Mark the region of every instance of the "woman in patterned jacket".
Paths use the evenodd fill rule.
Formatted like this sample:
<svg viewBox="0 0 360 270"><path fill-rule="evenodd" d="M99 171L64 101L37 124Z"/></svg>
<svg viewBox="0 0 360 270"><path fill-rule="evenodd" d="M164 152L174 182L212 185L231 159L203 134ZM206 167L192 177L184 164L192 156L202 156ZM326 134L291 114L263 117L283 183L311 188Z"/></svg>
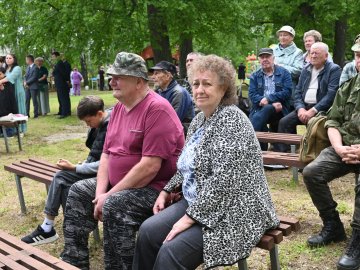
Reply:
<svg viewBox="0 0 360 270"><path fill-rule="evenodd" d="M191 67L189 75L195 103L202 110L191 123L186 143L177 164L178 171L164 188L154 205L154 216L146 220L140 228L135 252L133 269L194 269L204 261L206 269L221 265L230 265L248 256L267 229L277 226L279 222L276 216L263 169L262 154L252 126L246 116L234 105L236 98L235 71L231 64L223 58L213 55L197 58ZM165 209L165 206L170 199L170 194L178 185L182 185L183 198Z"/></svg>

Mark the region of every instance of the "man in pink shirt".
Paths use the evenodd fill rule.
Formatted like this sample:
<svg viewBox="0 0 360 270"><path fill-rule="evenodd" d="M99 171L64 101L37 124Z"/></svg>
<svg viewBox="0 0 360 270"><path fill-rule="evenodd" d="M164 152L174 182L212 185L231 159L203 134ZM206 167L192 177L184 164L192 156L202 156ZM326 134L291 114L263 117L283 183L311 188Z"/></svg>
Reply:
<svg viewBox="0 0 360 270"><path fill-rule="evenodd" d="M88 237L90 232L94 230L98 220L103 221L104 227L104 253L105 269L131 269L135 244L135 238L136 232L143 221L152 215L152 207L159 193L176 171L176 162L184 143L183 128L176 113L170 104L166 100L149 89L146 64L144 60L136 54L121 52L116 57L114 64L107 73L112 76L111 84L113 91L113 96L120 101L113 110L106 137L97 177L81 181L71 187L65 209L64 228L65 247L61 255L62 259L82 269L89 269Z"/></svg>

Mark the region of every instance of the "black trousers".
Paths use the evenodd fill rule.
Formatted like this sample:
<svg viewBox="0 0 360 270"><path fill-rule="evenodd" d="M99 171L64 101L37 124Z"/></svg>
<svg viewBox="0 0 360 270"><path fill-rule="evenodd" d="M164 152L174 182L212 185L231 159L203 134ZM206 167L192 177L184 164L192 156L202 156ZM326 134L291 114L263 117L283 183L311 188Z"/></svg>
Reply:
<svg viewBox="0 0 360 270"><path fill-rule="evenodd" d="M331 219L339 214L336 209L337 205L332 196L328 183L335 179L343 176L349 173L355 173L359 171L359 165L349 164L344 163L339 155L335 151L333 147L325 148L316 159L305 167L303 171L304 183L305 183L311 198L320 215L323 220ZM356 229L360 229L360 184L355 185L355 194L355 198L353 218L351 226Z"/></svg>
<svg viewBox="0 0 360 270"><path fill-rule="evenodd" d="M70 92L69 88L59 88L57 90L59 105L60 105L59 110L60 115L68 116L71 115L71 107L70 96Z"/></svg>

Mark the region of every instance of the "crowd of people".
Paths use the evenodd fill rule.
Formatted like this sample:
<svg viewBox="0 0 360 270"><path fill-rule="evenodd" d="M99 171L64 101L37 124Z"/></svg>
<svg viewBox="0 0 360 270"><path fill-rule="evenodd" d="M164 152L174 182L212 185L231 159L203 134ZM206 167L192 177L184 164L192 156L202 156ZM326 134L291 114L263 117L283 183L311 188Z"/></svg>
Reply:
<svg viewBox="0 0 360 270"><path fill-rule="evenodd" d="M360 34L352 47L356 59L342 69L329 58L329 48L321 39L321 34L314 30L304 33L305 54L294 44L295 30L289 26L284 26L278 30L279 44L274 48L261 48L258 53L260 69L250 75L249 96L252 106L249 118L237 107L236 71L229 61L218 56L192 52L186 57L187 77L183 86L175 80L176 66L163 60L150 69L156 90L150 90L148 69L144 60L138 55L126 52L117 53L114 63L106 72L112 78L110 84L117 103L113 108L105 111L103 100L96 96L83 97L77 108L77 116L90 127L86 143L90 151L85 162L76 164L61 158L57 164L62 170L56 174L51 184L44 212L44 222L21 240L32 245L49 243L59 238L53 224L61 205L64 211L64 246L61 259L82 269L90 269L88 242L89 234L96 228L99 221L103 222L105 269L194 269L204 262L206 268L231 264L248 257L266 230L274 228L279 224L264 172L261 150L267 150L268 145L259 144L254 131L269 131L296 134L296 125L305 124L319 112L329 111L326 124L331 145L303 170L304 182L324 224L322 230L306 241L311 248L345 240L346 234L328 185L331 180L351 172L357 172L360 161L360 131L359 126L360 104L359 79L360 61ZM27 68L24 83L14 55L7 55L5 68L0 70L0 83L6 96L13 91L13 106L19 111L19 99L24 103L22 109L26 115L32 97L35 117L39 115L39 107L35 84L39 85L48 78L40 59L27 56ZM75 68L71 76L69 65L57 52L53 52L54 65L53 74L60 104L59 117L64 118L71 114L69 93L71 77L75 85L82 81ZM345 252L338 262L338 270L358 269L360 265L360 184L355 189L355 208L352 225L352 235ZM286 145L276 144L272 146L275 151L288 151Z"/></svg>

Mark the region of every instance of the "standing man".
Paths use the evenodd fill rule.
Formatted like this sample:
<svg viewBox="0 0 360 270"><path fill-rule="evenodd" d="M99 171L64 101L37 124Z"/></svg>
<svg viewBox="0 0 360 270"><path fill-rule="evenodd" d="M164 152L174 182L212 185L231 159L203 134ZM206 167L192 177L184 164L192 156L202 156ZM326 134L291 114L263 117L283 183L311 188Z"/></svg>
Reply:
<svg viewBox="0 0 360 270"><path fill-rule="evenodd" d="M238 67L238 79L240 80L240 84L242 84L245 79L245 70L246 68L244 64L242 63L240 63Z"/></svg>
<svg viewBox="0 0 360 270"><path fill-rule="evenodd" d="M34 118L38 118L39 112L38 102L39 98L39 90L38 79L39 69L36 64L35 66L34 60L34 56L33 55L30 55L26 56L26 64L28 65L25 76L24 85L24 86L26 90L26 111L29 118L30 116L30 102L31 98L33 100L34 114Z"/></svg>
<svg viewBox="0 0 360 270"><path fill-rule="evenodd" d="M155 88L157 88L157 93L169 101L172 106L176 112L180 120L184 127L185 133L186 134L187 129L194 116L194 105L191 97L188 91L184 88L178 84L174 77L176 73L176 67L172 63L165 61L161 61L149 70L153 72L153 77L155 84Z"/></svg>
<svg viewBox="0 0 360 270"><path fill-rule="evenodd" d="M330 142L331 146L323 150L318 157L304 168L303 175L305 183L313 203L317 209L323 222L323 229L318 233L308 238L307 242L309 246L316 247L346 240L346 235L343 224L340 219L336 201L333 198L328 183L349 173L355 173L359 172L360 156L360 132L359 128L360 102L360 78L357 74L356 76L342 85L337 94L325 124ZM337 266L337 270L354 270L360 268L360 183L355 184L355 198L353 219L351 223L352 231L352 235L344 255L339 260Z"/></svg>
<svg viewBox="0 0 360 270"><path fill-rule="evenodd" d="M351 62L345 65L341 74L340 80L339 84L341 85L346 81L352 78L357 75L360 71L360 33L355 39L354 44L351 49L354 53L354 60Z"/></svg>
<svg viewBox="0 0 360 270"><path fill-rule="evenodd" d="M141 57L133 53L121 52L116 57L114 65L106 72L112 76L111 84L114 97L120 101L113 109L106 137L97 177L75 183L70 189L66 205L64 221L64 229L65 245L61 257L65 261L70 263L82 269L89 269L89 258L88 241L89 233L95 229L98 220L102 220L104 225L104 253L105 269L131 269L135 245L136 232L143 221L152 215L153 205L160 192L176 171L176 163L184 142L183 128L175 112L168 101L149 89L146 63Z"/></svg>
<svg viewBox="0 0 360 270"><path fill-rule="evenodd" d="M295 110L284 117L280 120L278 130L279 133L285 133L296 134L296 126L299 124L307 124L310 119L315 116L318 112L322 111L326 112L332 105L339 86L339 82L341 71L340 67L332 62L328 61L328 46L322 42L317 42L312 45L310 52L310 64L305 67L302 71L299 80L299 82L296 87L294 104ZM290 146L283 144L274 144L275 151L284 152L290 151Z"/></svg>
<svg viewBox="0 0 360 270"><path fill-rule="evenodd" d="M101 66L98 72L99 78L99 87L100 91L104 91L105 81L105 76L104 78L105 74L104 68L105 67Z"/></svg>
<svg viewBox="0 0 360 270"><path fill-rule="evenodd" d="M273 51L271 48L261 48L259 52L258 56L261 67L260 69L252 74L250 78L249 92L249 96L252 103L252 106L249 118L253 126L255 131L268 131L267 125L270 124L271 129L276 132L277 130L278 123L281 118L289 113L290 105L290 99L292 91L292 83L291 74L283 67L275 65ZM261 143L261 149L266 151L268 146L267 144Z"/></svg>
<svg viewBox="0 0 360 270"><path fill-rule="evenodd" d="M60 53L56 51L52 53L52 59L55 63L53 71L53 76L55 81L55 85L57 92L59 104L59 114L58 118L61 119L71 115L71 111L70 92L70 73L68 68L60 58Z"/></svg>

